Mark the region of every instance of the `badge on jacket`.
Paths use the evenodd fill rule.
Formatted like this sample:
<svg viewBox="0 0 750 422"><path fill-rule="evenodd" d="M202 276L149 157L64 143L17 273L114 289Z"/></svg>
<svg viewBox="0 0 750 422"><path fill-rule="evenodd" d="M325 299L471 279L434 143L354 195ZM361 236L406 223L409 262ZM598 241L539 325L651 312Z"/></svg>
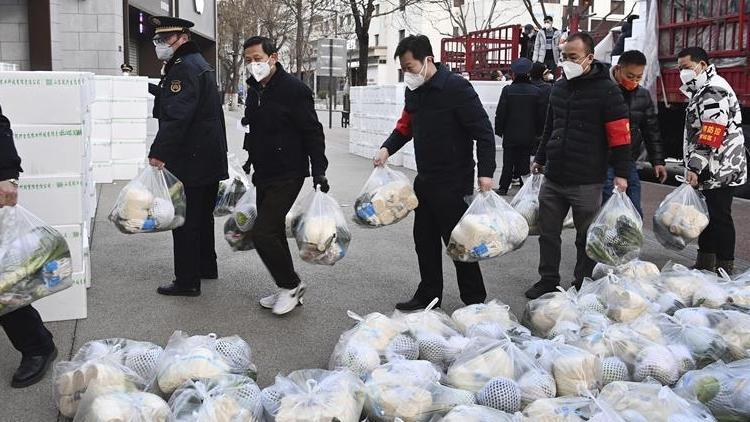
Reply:
<svg viewBox="0 0 750 422"><path fill-rule="evenodd" d="M175 93L179 93L181 90L182 89L180 80L173 80L172 82L171 80L170 88L171 92Z"/></svg>

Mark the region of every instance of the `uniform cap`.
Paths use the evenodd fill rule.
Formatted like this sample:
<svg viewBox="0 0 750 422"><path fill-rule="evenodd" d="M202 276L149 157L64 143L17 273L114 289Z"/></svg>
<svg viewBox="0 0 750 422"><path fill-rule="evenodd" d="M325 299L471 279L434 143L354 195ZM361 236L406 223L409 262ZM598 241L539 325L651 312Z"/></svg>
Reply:
<svg viewBox="0 0 750 422"><path fill-rule="evenodd" d="M531 70L533 65L532 61L525 57L522 57L517 59L512 62L511 67L512 72L516 75L524 74L528 74Z"/></svg>
<svg viewBox="0 0 750 422"><path fill-rule="evenodd" d="M159 34L173 32L187 32L194 26L193 22L181 18L166 16L154 16L149 19L150 24L154 29L154 33L158 35Z"/></svg>

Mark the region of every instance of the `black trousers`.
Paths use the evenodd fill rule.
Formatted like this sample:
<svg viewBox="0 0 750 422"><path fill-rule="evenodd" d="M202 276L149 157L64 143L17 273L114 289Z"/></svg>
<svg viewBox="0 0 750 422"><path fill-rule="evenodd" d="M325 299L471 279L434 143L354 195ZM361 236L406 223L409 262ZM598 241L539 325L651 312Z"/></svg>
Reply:
<svg viewBox="0 0 750 422"><path fill-rule="evenodd" d="M718 260L734 260L736 234L732 214L732 206L734 195L734 187L725 187L721 188L701 191L705 197L709 213L709 224L701 234L698 240L699 251L706 253L711 253L716 254Z"/></svg>
<svg viewBox="0 0 750 422"><path fill-rule="evenodd" d="M464 189L437 184L433 184L417 179L414 185L419 204L415 212L415 219L413 232L421 279L415 297L424 302L428 302L437 297L442 299L443 285L443 243L447 245L452 231L468 207L463 196L468 193ZM465 304L483 303L486 298L486 292L480 268L478 263L463 263L454 261L461 298Z"/></svg>
<svg viewBox="0 0 750 422"><path fill-rule="evenodd" d="M540 235L539 239L540 249L540 256L539 273L541 277L541 282L550 285L558 285L560 281L559 267L561 260L561 233L564 221L571 207L575 226L577 232L575 242L577 257L574 273L575 281L579 282L592 275L595 262L588 257L585 251L587 234L588 229L601 207L601 194L603 184L581 185L561 185L545 179L539 194L540 211L539 215Z"/></svg>
<svg viewBox="0 0 750 422"><path fill-rule="evenodd" d="M52 334L46 329L38 312L30 305L18 309L5 315L0 316L0 322L9 339L14 347L25 356L34 356L45 355L52 352L54 346Z"/></svg>
<svg viewBox="0 0 750 422"><path fill-rule="evenodd" d="M286 216L293 205L304 183L304 178L275 182L257 187L257 201L258 215L251 234L256 249L261 259L279 288L288 289L295 289L300 283L300 279L295 271L286 235Z"/></svg>
<svg viewBox="0 0 750 422"><path fill-rule="evenodd" d="M172 231L174 248L175 283L181 286L190 287L200 287L201 277L217 274L217 257L215 252L214 221L213 213L218 189L218 183L207 186L193 187L185 187L186 199L186 216L185 225Z"/></svg>
<svg viewBox="0 0 750 422"><path fill-rule="evenodd" d="M521 146L522 147L503 147L503 166L499 182L499 190L508 190L514 177L521 177L530 173L530 148Z"/></svg>

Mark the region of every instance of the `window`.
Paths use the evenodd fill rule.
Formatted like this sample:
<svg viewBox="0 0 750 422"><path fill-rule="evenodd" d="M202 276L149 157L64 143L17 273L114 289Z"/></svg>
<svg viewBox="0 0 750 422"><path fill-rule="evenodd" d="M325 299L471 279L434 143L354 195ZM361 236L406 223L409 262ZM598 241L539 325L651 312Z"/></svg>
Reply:
<svg viewBox="0 0 750 422"><path fill-rule="evenodd" d="M405 37L405 30L401 29L403 30L399 30L399 41L403 40Z"/></svg>
<svg viewBox="0 0 750 422"><path fill-rule="evenodd" d="M610 8L612 14L624 15L625 13L625 1L619 0L611 0L611 4Z"/></svg>
<svg viewBox="0 0 750 422"><path fill-rule="evenodd" d="M387 64L387 60L385 59L380 59L379 62L379 64Z"/></svg>
<svg viewBox="0 0 750 422"><path fill-rule="evenodd" d="M398 81L400 82L404 82L404 73L402 69L398 69Z"/></svg>
<svg viewBox="0 0 750 422"><path fill-rule="evenodd" d="M375 34L374 37L374 44L375 46L379 46L379 34Z"/></svg>

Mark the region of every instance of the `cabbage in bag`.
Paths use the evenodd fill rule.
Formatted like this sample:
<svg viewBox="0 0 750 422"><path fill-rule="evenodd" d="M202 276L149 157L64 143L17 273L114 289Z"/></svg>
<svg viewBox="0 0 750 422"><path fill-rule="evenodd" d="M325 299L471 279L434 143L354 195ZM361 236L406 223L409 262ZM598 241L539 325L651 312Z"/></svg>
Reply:
<svg viewBox="0 0 750 422"><path fill-rule="evenodd" d="M173 414L169 421L178 422L201 422L205 421L218 422L233 422L237 421L250 422L264 422L263 409L261 402L261 391L253 380L245 376L227 374L215 379L188 380L178 388L168 402Z"/></svg>
<svg viewBox="0 0 750 422"><path fill-rule="evenodd" d="M667 248L675 250L682 250L690 243L696 240L709 223L708 207L703 196L688 184L682 184L662 200L653 218L654 234L659 243Z"/></svg>
<svg viewBox="0 0 750 422"><path fill-rule="evenodd" d="M475 262L503 255L521 247L528 236L529 227L524 217L520 214L495 192L490 191L477 194L469 207L453 230L447 249L447 254L454 260L464 262Z"/></svg>
<svg viewBox="0 0 750 422"><path fill-rule="evenodd" d="M727 364L719 362L710 365L700 370L691 371L684 375L674 389L676 393L687 400L700 402L707 407L719 420L733 421L750 420L750 359L745 359Z"/></svg>
<svg viewBox="0 0 750 422"><path fill-rule="evenodd" d="M176 229L184 224L186 212L186 198L183 184L165 168L161 170L152 166L148 166L122 189L109 216L109 220L124 234L142 233L166 231Z"/></svg>
<svg viewBox="0 0 750 422"><path fill-rule="evenodd" d="M313 264L328 265L333 265L345 256L352 236L338 202L327 194L319 191L315 191L310 194L309 205L300 218L296 228L296 240L299 250L299 254L303 261Z"/></svg>
<svg viewBox="0 0 750 422"><path fill-rule="evenodd" d="M234 211L235 207L240 199L245 193L251 185L240 164L232 153L227 153L228 163L228 170L229 178L219 182L219 184L214 211L214 216L219 217L229 215Z"/></svg>
<svg viewBox="0 0 750 422"><path fill-rule="evenodd" d="M5 314L45 297L68 288L73 285L71 256L67 243L60 233L40 220L23 207L17 206L0 208L0 315Z"/></svg>
<svg viewBox="0 0 750 422"><path fill-rule="evenodd" d="M354 221L365 226L378 227L394 224L402 220L413 210L418 206L418 201L409 179L402 173L391 169L387 166L382 166L374 169L354 203L355 216Z"/></svg>
<svg viewBox="0 0 750 422"><path fill-rule="evenodd" d="M615 189L613 194L605 204L588 230L587 237L586 251L588 256L595 261L610 265L620 265L638 257L643 242L642 221L641 217L626 193Z"/></svg>

